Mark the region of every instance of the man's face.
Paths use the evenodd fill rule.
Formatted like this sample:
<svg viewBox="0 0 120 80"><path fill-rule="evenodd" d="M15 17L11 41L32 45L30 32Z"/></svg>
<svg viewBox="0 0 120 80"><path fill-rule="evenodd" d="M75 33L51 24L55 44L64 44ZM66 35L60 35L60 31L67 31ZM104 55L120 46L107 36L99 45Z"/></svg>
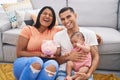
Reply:
<svg viewBox="0 0 120 80"><path fill-rule="evenodd" d="M72 12L69 10L66 11L60 14L60 18L63 25L68 29L70 29L74 27L75 25L76 27L76 14Z"/></svg>

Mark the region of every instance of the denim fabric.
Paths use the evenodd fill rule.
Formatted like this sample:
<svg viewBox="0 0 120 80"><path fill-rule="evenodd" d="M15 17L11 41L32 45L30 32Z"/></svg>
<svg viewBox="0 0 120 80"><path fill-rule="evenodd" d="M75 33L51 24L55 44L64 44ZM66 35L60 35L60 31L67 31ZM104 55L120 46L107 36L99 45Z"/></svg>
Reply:
<svg viewBox="0 0 120 80"><path fill-rule="evenodd" d="M43 69L41 71L37 80L54 80L56 76L56 74L55 75L51 76L48 76L48 74L45 70L46 67L52 64L56 67L56 73L58 72L58 67L59 69L58 64L55 60L50 60L46 62L45 62L43 66Z"/></svg>
<svg viewBox="0 0 120 80"><path fill-rule="evenodd" d="M66 72L64 71L58 71L58 73L56 77L56 80L64 80L66 76ZM88 80L94 80L92 75ZM74 72L71 73L74 74Z"/></svg>
<svg viewBox="0 0 120 80"><path fill-rule="evenodd" d="M37 78L40 80L45 80L49 79L50 80L54 80L54 79L56 75L56 74L50 77L48 75L45 71L44 69L48 66L50 65L54 65L56 68L56 73L58 70L58 63L54 60L42 59L38 57L21 57L23 58L19 58L14 62L13 67L13 71L16 78L16 80L37 80ZM41 64L42 68L40 71L41 72L36 72L34 74L30 67L31 64L35 62L37 62Z"/></svg>

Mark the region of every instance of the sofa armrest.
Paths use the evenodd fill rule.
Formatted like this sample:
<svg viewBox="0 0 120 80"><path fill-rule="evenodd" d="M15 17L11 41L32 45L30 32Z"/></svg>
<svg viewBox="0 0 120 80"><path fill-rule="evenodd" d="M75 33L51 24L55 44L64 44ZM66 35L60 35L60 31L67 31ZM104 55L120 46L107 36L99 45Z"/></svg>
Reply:
<svg viewBox="0 0 120 80"><path fill-rule="evenodd" d="M2 44L2 33L0 31L0 61L3 61L3 55Z"/></svg>
<svg viewBox="0 0 120 80"><path fill-rule="evenodd" d="M11 29L11 23L9 21L5 20L0 20L0 32L3 32L8 30Z"/></svg>
<svg viewBox="0 0 120 80"><path fill-rule="evenodd" d="M3 56L4 58L3 54L3 50L2 47L3 49L2 38L2 32L6 31L10 29L11 29L11 23L7 20L0 20L0 61L3 61Z"/></svg>

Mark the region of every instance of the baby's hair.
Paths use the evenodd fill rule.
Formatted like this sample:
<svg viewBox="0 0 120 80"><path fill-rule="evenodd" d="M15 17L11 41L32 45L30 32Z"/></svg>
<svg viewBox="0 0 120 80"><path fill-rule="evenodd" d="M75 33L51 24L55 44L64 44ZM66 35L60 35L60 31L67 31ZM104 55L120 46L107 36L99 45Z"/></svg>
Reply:
<svg viewBox="0 0 120 80"><path fill-rule="evenodd" d="M78 31L79 32L76 32L71 35L71 39L75 36L83 38L83 40L85 40L84 37L83 33Z"/></svg>

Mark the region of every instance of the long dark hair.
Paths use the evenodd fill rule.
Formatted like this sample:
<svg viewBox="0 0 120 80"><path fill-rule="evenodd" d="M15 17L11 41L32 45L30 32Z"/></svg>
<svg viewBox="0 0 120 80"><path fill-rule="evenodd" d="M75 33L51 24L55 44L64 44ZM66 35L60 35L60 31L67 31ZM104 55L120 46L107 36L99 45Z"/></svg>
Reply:
<svg viewBox="0 0 120 80"><path fill-rule="evenodd" d="M56 20L56 16L53 8L49 6L46 6L44 7L40 10L38 15L37 18L35 25L34 25L37 29L40 28L41 24L40 21L40 17L42 13L45 9L50 9L52 13L53 17L53 21L52 22L50 25L51 26L48 26L49 31L51 29L53 28L51 27L54 27Z"/></svg>

